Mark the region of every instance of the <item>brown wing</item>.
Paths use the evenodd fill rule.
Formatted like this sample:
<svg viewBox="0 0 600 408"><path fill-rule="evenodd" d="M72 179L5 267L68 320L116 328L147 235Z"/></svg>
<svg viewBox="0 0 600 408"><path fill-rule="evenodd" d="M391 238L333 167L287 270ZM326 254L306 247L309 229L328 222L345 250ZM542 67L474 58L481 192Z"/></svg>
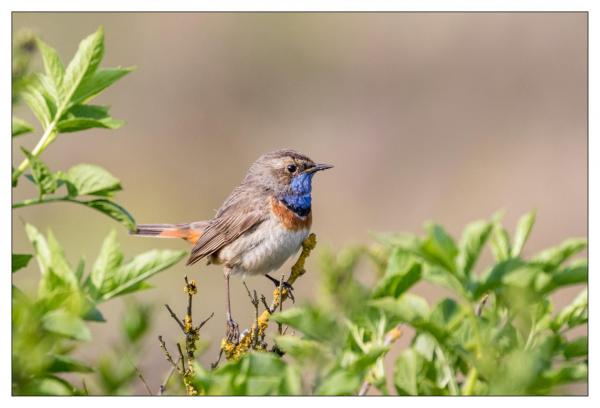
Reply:
<svg viewBox="0 0 600 408"><path fill-rule="evenodd" d="M248 208L244 210L232 211L227 211L216 218L211 220L192 250L186 265L194 264L205 257L214 253L233 241L250 229L264 221L265 217L264 211L259 211L255 208Z"/></svg>

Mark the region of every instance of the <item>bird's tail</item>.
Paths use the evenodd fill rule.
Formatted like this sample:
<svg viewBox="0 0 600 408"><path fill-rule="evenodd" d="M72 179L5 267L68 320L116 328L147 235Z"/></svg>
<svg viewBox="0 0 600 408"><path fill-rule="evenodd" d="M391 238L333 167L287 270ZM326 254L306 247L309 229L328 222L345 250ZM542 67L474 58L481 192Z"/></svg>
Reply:
<svg viewBox="0 0 600 408"><path fill-rule="evenodd" d="M207 224L206 220L187 224L145 224L137 225L136 230L131 234L134 235L167 238L181 238L193 244L196 243L202 234Z"/></svg>

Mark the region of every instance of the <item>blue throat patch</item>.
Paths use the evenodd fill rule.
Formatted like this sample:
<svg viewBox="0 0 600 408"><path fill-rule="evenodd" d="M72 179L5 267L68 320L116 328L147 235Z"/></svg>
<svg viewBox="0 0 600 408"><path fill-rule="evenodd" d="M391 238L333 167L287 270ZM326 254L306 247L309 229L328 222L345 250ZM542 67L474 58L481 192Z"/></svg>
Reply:
<svg viewBox="0 0 600 408"><path fill-rule="evenodd" d="M290 190L281 197L281 201L290 209L300 216L305 216L311 212L311 194L312 184L311 184L313 173L307 173L309 174L302 173L293 178L290 184Z"/></svg>

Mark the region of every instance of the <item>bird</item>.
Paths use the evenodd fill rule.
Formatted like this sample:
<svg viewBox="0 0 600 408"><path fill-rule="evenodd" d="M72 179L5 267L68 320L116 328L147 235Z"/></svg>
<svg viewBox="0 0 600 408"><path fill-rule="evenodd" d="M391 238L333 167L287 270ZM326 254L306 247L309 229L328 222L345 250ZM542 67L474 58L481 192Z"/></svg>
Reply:
<svg viewBox="0 0 600 408"><path fill-rule="evenodd" d="M222 265L225 279L227 338L234 341L239 337L238 325L231 316L230 277L240 275L244 278L248 276L263 275L279 286L279 281L268 274L279 269L285 261L298 252L303 242L309 234L312 223L312 179L317 172L332 168L330 164L316 163L307 156L291 149L282 149L261 155L249 168L241 183L233 190L212 219L180 224L139 224L132 234L140 236L183 239L194 245L186 264L192 265L205 258L208 264Z"/></svg>

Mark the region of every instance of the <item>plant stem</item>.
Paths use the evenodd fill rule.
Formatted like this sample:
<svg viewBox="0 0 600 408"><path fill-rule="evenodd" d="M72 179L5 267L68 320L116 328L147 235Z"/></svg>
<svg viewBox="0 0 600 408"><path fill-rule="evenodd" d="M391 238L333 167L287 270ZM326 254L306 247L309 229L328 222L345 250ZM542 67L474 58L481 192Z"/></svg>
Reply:
<svg viewBox="0 0 600 408"><path fill-rule="evenodd" d="M33 157L38 157L56 138L57 134L55 130L56 126L56 120L48 124L48 128L45 129L44 133L31 153ZM18 179L30 165L29 159L25 158L18 167L12 174L12 179L13 185Z"/></svg>
<svg viewBox="0 0 600 408"><path fill-rule="evenodd" d="M45 203L56 202L70 202L74 203L83 204L80 201L73 199L68 196L59 196L57 197L51 197L43 198L29 199L18 202L12 204L13 209L24 207L41 204Z"/></svg>

